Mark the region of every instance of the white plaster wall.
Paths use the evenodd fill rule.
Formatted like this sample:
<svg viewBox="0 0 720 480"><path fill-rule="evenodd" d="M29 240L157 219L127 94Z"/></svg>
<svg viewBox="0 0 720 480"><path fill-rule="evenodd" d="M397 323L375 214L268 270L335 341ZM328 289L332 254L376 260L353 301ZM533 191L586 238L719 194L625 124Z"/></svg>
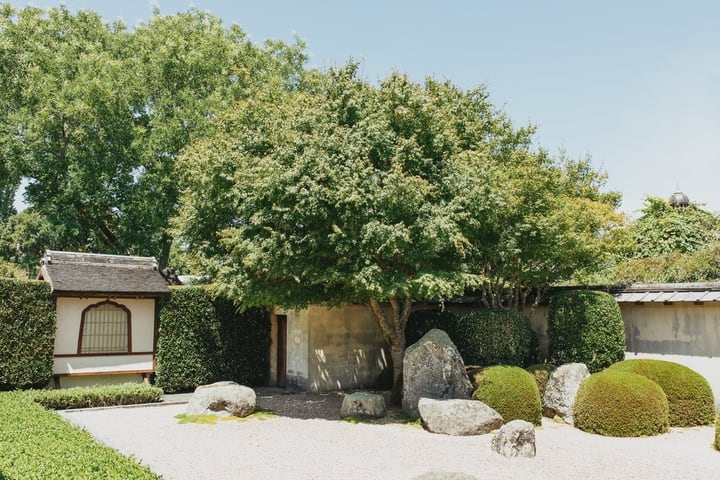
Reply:
<svg viewBox="0 0 720 480"><path fill-rule="evenodd" d="M77 352L82 311L89 306L104 301L104 299L93 298L89 299L77 298L62 298L57 298L57 327L54 350L55 354L76 354ZM114 302L123 305L131 311L132 351L137 352L153 352L154 336L155 301L151 299L113 299Z"/></svg>
<svg viewBox="0 0 720 480"><path fill-rule="evenodd" d="M60 384L60 388L87 387L102 385L114 385L126 383L143 383L144 380L141 374L119 374L117 375L97 375L89 376L63 377L59 379Z"/></svg>

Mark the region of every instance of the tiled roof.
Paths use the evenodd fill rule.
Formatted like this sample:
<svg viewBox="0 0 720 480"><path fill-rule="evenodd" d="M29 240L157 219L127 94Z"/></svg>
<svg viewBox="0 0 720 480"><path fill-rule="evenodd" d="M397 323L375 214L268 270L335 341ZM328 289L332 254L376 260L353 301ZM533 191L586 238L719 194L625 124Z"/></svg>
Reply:
<svg viewBox="0 0 720 480"><path fill-rule="evenodd" d="M155 297L167 295L169 291L165 280L158 270L154 257L143 257L65 252L48 250L42 260L38 278L49 281L53 295L80 296L113 296L136 297Z"/></svg>

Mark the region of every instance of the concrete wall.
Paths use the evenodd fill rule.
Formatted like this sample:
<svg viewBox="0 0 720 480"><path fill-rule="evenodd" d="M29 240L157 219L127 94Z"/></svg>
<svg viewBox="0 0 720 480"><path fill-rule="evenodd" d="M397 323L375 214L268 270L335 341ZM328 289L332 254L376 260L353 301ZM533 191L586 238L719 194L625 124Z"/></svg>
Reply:
<svg viewBox="0 0 720 480"><path fill-rule="evenodd" d="M94 356L78 356L77 352L82 311L89 306L102 301L104 299L68 298L59 297L56 302L57 316L57 328L54 349L55 356L52 374L67 374L84 375L94 372L153 371L154 367L153 363L155 308L155 299L116 299L115 302L129 309L131 316L132 351L141 353L122 355ZM64 378L61 382L62 386L78 383L83 384L89 382L98 383L101 379L93 377L82 380L71 380ZM120 374L112 383L119 383ZM132 375L136 379L141 379L140 375Z"/></svg>
<svg viewBox="0 0 720 480"><path fill-rule="evenodd" d="M287 316L287 383L289 388L317 392L358 389L375 385L384 369L388 366L390 359L385 340L369 308L363 305L347 305L343 307L329 309L319 306L312 306L305 310L295 311L276 310L275 314L283 314ZM272 384L277 375L277 322L273 317L270 382Z"/></svg>
<svg viewBox="0 0 720 480"><path fill-rule="evenodd" d="M625 328L626 348L625 359L644 358L659 359L683 364L703 375L711 385L715 396L716 406L720 407L720 305L715 303L696 304L689 302L675 302L670 304L656 303L621 303L620 308ZM531 324L546 355L548 346L547 329L547 306L539 306L531 317Z"/></svg>

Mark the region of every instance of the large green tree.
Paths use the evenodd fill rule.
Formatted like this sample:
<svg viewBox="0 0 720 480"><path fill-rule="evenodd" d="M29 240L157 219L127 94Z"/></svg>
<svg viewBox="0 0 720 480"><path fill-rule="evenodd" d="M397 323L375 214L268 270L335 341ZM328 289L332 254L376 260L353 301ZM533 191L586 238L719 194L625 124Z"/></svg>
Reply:
<svg viewBox="0 0 720 480"><path fill-rule="evenodd" d="M422 86L394 73L374 87L357 77L357 64L310 78L296 93L264 88L218 117L213 133L184 152L183 171L188 183L178 225L188 249L204 259L206 271L213 275L218 290L249 305L280 305L299 308L314 303L334 305L350 302L368 303L390 345L396 381L401 377L406 323L414 299L444 299L487 284L499 291L487 290L493 304L505 304L504 289L511 290L514 282L522 282L522 288L570 275L577 261L596 251L595 238L604 222L588 208L597 192L594 177L580 164L560 164L530 149L532 129L515 129L507 117L492 106L483 87L465 92L450 83L428 79ZM611 201L592 206L606 215L614 209Z"/></svg>
<svg viewBox="0 0 720 480"><path fill-rule="evenodd" d="M129 32L122 23L108 24L92 11L71 12L65 7L45 9L30 7L18 10L4 4L0 12L0 80L3 90L0 94L0 173L7 173L0 183L0 222L14 213L6 206L23 177L29 181L24 198L34 213L46 219L57 233L54 248L157 256L162 266L168 263L172 239L166 230L177 206L180 179L175 171L175 157L186 144L200 137L215 111L227 109L232 102L246 94L248 84L278 81L290 89L302 72L304 45L269 42L262 46L254 44L238 26L226 28L219 19L195 9L164 17L157 10L150 21Z"/></svg>

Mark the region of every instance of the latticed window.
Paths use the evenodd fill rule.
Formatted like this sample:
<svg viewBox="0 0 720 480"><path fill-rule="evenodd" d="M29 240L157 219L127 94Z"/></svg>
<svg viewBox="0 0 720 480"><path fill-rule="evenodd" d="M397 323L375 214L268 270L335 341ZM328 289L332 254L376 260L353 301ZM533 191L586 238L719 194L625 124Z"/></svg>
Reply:
<svg viewBox="0 0 720 480"><path fill-rule="evenodd" d="M128 353L130 349L130 318L129 311L123 306L107 301L92 306L83 311L78 354L97 354Z"/></svg>

